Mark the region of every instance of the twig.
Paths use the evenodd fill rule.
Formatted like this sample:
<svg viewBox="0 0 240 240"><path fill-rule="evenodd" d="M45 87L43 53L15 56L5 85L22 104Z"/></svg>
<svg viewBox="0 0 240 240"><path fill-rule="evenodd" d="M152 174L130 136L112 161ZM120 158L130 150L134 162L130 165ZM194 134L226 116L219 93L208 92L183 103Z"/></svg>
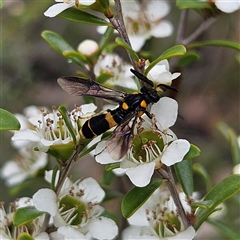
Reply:
<svg viewBox="0 0 240 240"><path fill-rule="evenodd" d="M117 14L118 19L113 16L109 18L109 20L113 26L118 32L124 41L131 47L131 44L126 30L123 17L121 4L120 0L114 0L115 2ZM135 70L139 71L138 67L136 63L131 56L127 50L127 53L132 64Z"/></svg>
<svg viewBox="0 0 240 240"><path fill-rule="evenodd" d="M182 43L184 36L185 29L186 25L186 22L188 14L188 9L186 9L182 11L181 14L181 15L178 27L177 35L176 40L176 44L178 44Z"/></svg>
<svg viewBox="0 0 240 240"><path fill-rule="evenodd" d="M185 229L186 229L191 225L186 215L185 211L179 198L179 195L176 188L172 174L171 168L169 167L167 167L167 171L161 168L157 170L162 177L163 179L167 179L168 180L166 183L170 192L174 202L178 210L178 212L183 222Z"/></svg>
<svg viewBox="0 0 240 240"><path fill-rule="evenodd" d="M212 18L214 17L210 18L209 18L203 22L201 24L191 35L186 38L182 40L182 44L185 45L186 45L193 41L200 35L210 27L216 20L216 18Z"/></svg>

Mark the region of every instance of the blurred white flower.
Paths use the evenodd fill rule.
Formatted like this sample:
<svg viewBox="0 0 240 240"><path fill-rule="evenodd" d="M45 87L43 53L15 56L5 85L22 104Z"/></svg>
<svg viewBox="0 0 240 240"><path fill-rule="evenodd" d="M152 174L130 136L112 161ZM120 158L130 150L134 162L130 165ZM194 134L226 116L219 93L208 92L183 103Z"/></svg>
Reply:
<svg viewBox="0 0 240 240"><path fill-rule="evenodd" d="M134 76L130 71L131 65L124 62L117 54L113 53L109 54L101 55L94 67L94 72L96 76L98 76L102 73L106 73L113 77L107 80L107 84L111 86L116 85L134 90L136 90L137 86L134 80Z"/></svg>
<svg viewBox="0 0 240 240"><path fill-rule="evenodd" d="M97 0L55 0L55 1L60 3L55 4L47 9L48 10L44 12L44 15L48 17L54 17L65 10L72 7L78 7L79 5L83 5L88 6L94 3Z"/></svg>
<svg viewBox="0 0 240 240"><path fill-rule="evenodd" d="M129 35L130 41L134 50L139 51L145 43L146 40L153 36L153 37L160 38L167 37L171 35L173 31L173 27L170 21L162 19L170 12L170 5L168 1L162 0L158 1L154 0L143 1L141 5L139 1L134 0L130 1L123 1L122 4L123 15L126 27L127 32Z"/></svg>
<svg viewBox="0 0 240 240"><path fill-rule="evenodd" d="M217 8L223 12L227 13L231 13L240 9L240 1L238 0L227 1L225 0L216 0L214 1Z"/></svg>
<svg viewBox="0 0 240 240"><path fill-rule="evenodd" d="M128 220L131 226L123 231L123 239L154 239L158 240L163 239L183 239L187 240L193 239L195 235L195 229L191 226L185 229L181 218L175 205L173 200L168 191L167 192L163 186L155 191L147 201L132 215ZM191 207L186 203L185 195L182 191L179 195L181 201L184 209L187 214L191 214Z"/></svg>
<svg viewBox="0 0 240 240"><path fill-rule="evenodd" d="M61 189L61 194L57 197L54 191L47 189L41 189L36 193L34 194L33 199L34 206L39 210L48 212L52 216L54 225L58 227L57 234L64 237L64 239L89 239L93 238L98 239L112 239L116 236L118 231L117 226L114 221L106 217L101 216L105 209L98 204L103 200L105 193L94 178L89 178L75 182L72 186Z"/></svg>
<svg viewBox="0 0 240 240"><path fill-rule="evenodd" d="M77 49L81 53L85 56L89 56L93 55L97 50L98 52L99 47L97 43L97 42L94 41L89 39L85 39L87 40L82 41L79 45Z"/></svg>
<svg viewBox="0 0 240 240"><path fill-rule="evenodd" d="M23 183L23 181L29 178L35 177L39 170L44 168L47 164L47 155L46 153L34 151L35 150L31 147L27 147L29 148L25 148L19 149L19 153L11 160L5 162L0 171L0 174L1 178L5 180L7 185L11 187L15 185Z"/></svg>

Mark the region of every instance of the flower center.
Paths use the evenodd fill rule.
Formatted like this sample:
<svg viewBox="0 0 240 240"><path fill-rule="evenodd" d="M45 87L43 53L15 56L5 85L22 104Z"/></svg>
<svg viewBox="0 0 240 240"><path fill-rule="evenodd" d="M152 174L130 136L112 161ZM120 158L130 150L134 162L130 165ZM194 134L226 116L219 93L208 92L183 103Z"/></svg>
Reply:
<svg viewBox="0 0 240 240"><path fill-rule="evenodd" d="M162 139L160 135L155 132L151 131L144 131L134 137L132 147L131 146L129 153L128 151L129 156L133 161L144 162L150 162L155 160L160 159L162 151L164 147L163 139Z"/></svg>
<svg viewBox="0 0 240 240"><path fill-rule="evenodd" d="M73 225L77 225L83 223L88 220L88 211L89 206L88 206L84 203L73 197L68 195L68 196L63 197L60 202L60 207L61 205L60 211L61 215L65 221L69 224Z"/></svg>
<svg viewBox="0 0 240 240"><path fill-rule="evenodd" d="M146 209L147 218L150 223L160 237L167 237L172 236L176 234L180 231L181 231L181 222L177 213L173 211L169 211L171 210L169 208L164 206L164 204L158 204L156 208L157 209L151 210L153 211L147 210Z"/></svg>

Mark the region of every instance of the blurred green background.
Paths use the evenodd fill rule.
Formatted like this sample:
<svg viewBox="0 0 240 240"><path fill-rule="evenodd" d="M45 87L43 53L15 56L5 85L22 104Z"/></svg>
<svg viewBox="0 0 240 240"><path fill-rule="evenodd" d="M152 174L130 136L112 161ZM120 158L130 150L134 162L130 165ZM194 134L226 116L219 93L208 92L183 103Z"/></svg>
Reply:
<svg viewBox="0 0 240 240"><path fill-rule="evenodd" d="M46 18L43 13L54 1L18 1L5 1L1 13L1 89L0 93L1 107L13 113L21 113L26 106L33 105L50 107L54 105L58 106L64 104L72 111L74 103L82 104L82 99L68 95L58 86L56 79L63 75L75 75L78 67L70 63L51 48L40 35L45 30L52 30L60 35L75 48L86 38L98 41L100 37L95 26L72 22L59 18ZM179 138L186 138L201 149L201 156L193 161L201 163L208 171L214 184L220 181L231 174L233 165L229 145L216 128L217 122L225 122L236 131L237 136L240 132L239 119L240 87L239 82L240 73L237 50L215 47L198 48L201 57L200 61L194 63L183 69L181 85L177 96L180 117L173 129ZM232 14L221 14L216 21L198 40L222 39L240 42L239 11ZM73 179L91 176L101 181L104 167L96 163L92 157L84 157L72 171ZM150 48L156 57L168 48L175 44L176 32L171 37L160 39L151 39L147 41L145 49ZM15 196L9 194L4 182L0 178L0 200L7 202L12 201L17 197L30 196L39 188L44 185L42 181L35 181L32 189L28 189ZM10 145L11 132L1 132L0 166L14 155L15 151ZM190 11L186 35L190 34L201 23L202 19L195 11ZM226 222L231 223L236 229L239 224L239 213L232 206L225 218ZM167 17L173 24L176 30L179 20L180 12L174 5L172 0L172 11ZM204 194L206 190L200 177L195 175L195 190ZM114 182L113 188L117 190L122 189L122 182L128 184L128 180L124 178ZM117 51L127 60L125 50L118 48ZM55 161L51 160L50 164L54 167ZM237 222L232 220L238 218Z"/></svg>

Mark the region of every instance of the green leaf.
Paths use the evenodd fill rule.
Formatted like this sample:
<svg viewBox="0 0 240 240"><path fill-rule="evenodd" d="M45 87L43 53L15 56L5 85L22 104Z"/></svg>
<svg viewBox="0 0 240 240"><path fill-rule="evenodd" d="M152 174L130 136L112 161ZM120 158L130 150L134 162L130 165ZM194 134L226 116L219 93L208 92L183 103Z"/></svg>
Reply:
<svg viewBox="0 0 240 240"><path fill-rule="evenodd" d="M116 175L111 171L106 171L105 169L103 176L103 183L106 185L110 185L116 177Z"/></svg>
<svg viewBox="0 0 240 240"><path fill-rule="evenodd" d="M210 177L205 168L199 163L195 163L193 166L193 170L199 174L203 179L206 185L206 188L208 192L211 188L211 186L212 186Z"/></svg>
<svg viewBox="0 0 240 240"><path fill-rule="evenodd" d="M0 130L19 130L20 128L20 124L17 118L11 113L6 110L5 110L1 108L0 109Z"/></svg>
<svg viewBox="0 0 240 240"><path fill-rule="evenodd" d="M115 39L115 41L117 45L122 47L126 49L127 49L127 50L135 62L138 62L139 60L139 58L136 52L125 42L122 38L118 37Z"/></svg>
<svg viewBox="0 0 240 240"><path fill-rule="evenodd" d="M219 131L224 137L228 142L230 144L231 152L234 164L235 165L239 164L240 162L240 147L239 147L237 135L235 133L232 128L231 128L226 124L222 122L218 122L216 126Z"/></svg>
<svg viewBox="0 0 240 240"><path fill-rule="evenodd" d="M211 189L204 198L203 201L213 201L213 202L207 209L199 208L197 212L196 211L196 216L195 229L197 230L201 225L208 217L210 214L214 212L216 207L220 204L224 202L235 194L240 191L240 175L236 174L237 175L231 175L230 177L226 178Z"/></svg>
<svg viewBox="0 0 240 240"><path fill-rule="evenodd" d="M35 207L31 206L26 206L28 207L23 207L18 209L14 212L13 219L13 224L16 226L20 226L30 222L31 221L40 216L44 214L46 212L40 211L38 211Z"/></svg>
<svg viewBox="0 0 240 240"><path fill-rule="evenodd" d="M194 9L211 8L211 5L208 3L203 1L189 0L177 0L176 5L179 9L185 9L187 8Z"/></svg>
<svg viewBox="0 0 240 240"><path fill-rule="evenodd" d="M0 10L2 8L4 4L3 5L3 0L0 0Z"/></svg>
<svg viewBox="0 0 240 240"><path fill-rule="evenodd" d="M192 164L191 160L184 160L180 162L175 164L174 167L178 180L179 181L184 192L187 196L189 199L193 192L193 177L192 168Z"/></svg>
<svg viewBox="0 0 240 240"><path fill-rule="evenodd" d="M64 18L68 20L79 22L96 25L99 26L111 26L111 24L105 20L89 13L85 12L75 8L69 8L59 14L58 16Z"/></svg>
<svg viewBox="0 0 240 240"><path fill-rule="evenodd" d="M124 197L121 206L122 213L125 218L129 218L130 217L144 204L157 188L159 188L165 181L166 180L158 179L152 179L150 183L146 186L141 188L140 187L136 187L132 188Z"/></svg>
<svg viewBox="0 0 240 240"><path fill-rule="evenodd" d="M69 59L73 59L75 58L79 59L79 61L86 63L87 63L87 58L79 52L73 51L74 52L70 51L63 51L62 54L63 56Z"/></svg>
<svg viewBox="0 0 240 240"><path fill-rule="evenodd" d="M117 168L120 168L120 162L115 162L117 163L111 163L106 165L105 168L106 171L110 171Z"/></svg>
<svg viewBox="0 0 240 240"><path fill-rule="evenodd" d="M191 203L191 207L196 208L197 208L200 207L198 208L209 209L212 205L213 207L214 202L211 200L206 200L208 201L195 202Z"/></svg>
<svg viewBox="0 0 240 240"><path fill-rule="evenodd" d="M23 232L18 236L17 240L34 240L34 238L29 234L25 232Z"/></svg>
<svg viewBox="0 0 240 240"><path fill-rule="evenodd" d="M178 64L179 67L184 67L190 64L199 60L200 59L200 55L196 52L192 51L190 52L189 50L186 54L179 59Z"/></svg>
<svg viewBox="0 0 240 240"><path fill-rule="evenodd" d="M181 56L185 55L186 53L186 48L182 45L176 45L168 49L164 52L156 59L150 63L148 67L146 69L144 73L145 73L146 76L150 70L159 62L162 60L167 59L172 57Z"/></svg>
<svg viewBox="0 0 240 240"><path fill-rule="evenodd" d="M240 51L240 44L237 42L230 41L224 40L208 40L206 41L197 42L189 43L191 44L187 45L187 49L195 48L200 47L209 46L226 47L232 48L236 50Z"/></svg>
<svg viewBox="0 0 240 240"><path fill-rule="evenodd" d="M190 147L189 151L188 152L184 157L185 160L190 160L199 156L201 152L201 150L195 145L191 144Z"/></svg>
<svg viewBox="0 0 240 240"><path fill-rule="evenodd" d="M73 139L75 146L77 142L76 138L76 135L73 128L72 123L70 119L69 114L66 108L62 105L58 107L58 110L61 114L70 133Z"/></svg>
<svg viewBox="0 0 240 240"><path fill-rule="evenodd" d="M41 35L49 44L53 49L62 55L63 55L69 52L71 53L76 52L74 48L67 43L63 38L56 33L51 31L43 31ZM79 55L77 56L70 55L68 56L66 55L65 57L71 61L81 66L81 67L85 66L83 62L79 60Z"/></svg>
<svg viewBox="0 0 240 240"><path fill-rule="evenodd" d="M237 232L232 228L226 225L226 223L224 223L218 220L213 219L206 221L218 229L223 235L227 237L227 239L232 240L240 239L240 235L239 232Z"/></svg>

